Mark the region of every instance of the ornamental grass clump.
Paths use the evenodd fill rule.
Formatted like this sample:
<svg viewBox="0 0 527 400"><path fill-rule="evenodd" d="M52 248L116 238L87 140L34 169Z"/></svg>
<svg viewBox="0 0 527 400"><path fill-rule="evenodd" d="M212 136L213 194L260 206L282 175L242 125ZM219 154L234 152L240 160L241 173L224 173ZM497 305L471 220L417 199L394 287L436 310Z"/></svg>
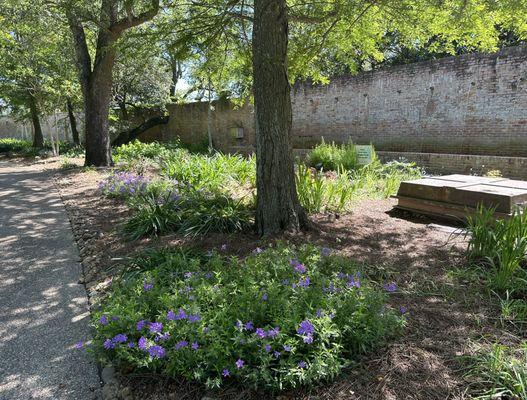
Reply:
<svg viewBox="0 0 527 400"><path fill-rule="evenodd" d="M276 248L257 249L247 259L227 258L215 253L204 255L169 249L153 251L133 262L121 278L113 283L111 293L94 314L95 337L91 348L101 363L110 362L129 372L162 374L168 377L180 377L201 382L210 387L218 387L235 381L257 387L278 390L331 380L358 355L380 346L399 332L404 324L404 317L388 305L390 293L361 275L358 264L332 254L330 250L307 245L297 248L280 245Z"/></svg>

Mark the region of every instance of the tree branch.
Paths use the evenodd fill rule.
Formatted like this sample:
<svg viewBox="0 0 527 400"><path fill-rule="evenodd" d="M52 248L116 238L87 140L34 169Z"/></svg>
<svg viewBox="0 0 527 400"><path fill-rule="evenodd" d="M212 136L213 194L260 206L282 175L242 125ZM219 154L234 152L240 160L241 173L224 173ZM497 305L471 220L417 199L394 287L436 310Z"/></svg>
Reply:
<svg viewBox="0 0 527 400"><path fill-rule="evenodd" d="M159 11L160 5L160 0L152 0L152 5L151 9L140 14L136 16L133 14L132 10L128 10L127 17L120 20L110 26L110 31L116 35L120 35L124 31L130 28L140 25L156 16Z"/></svg>

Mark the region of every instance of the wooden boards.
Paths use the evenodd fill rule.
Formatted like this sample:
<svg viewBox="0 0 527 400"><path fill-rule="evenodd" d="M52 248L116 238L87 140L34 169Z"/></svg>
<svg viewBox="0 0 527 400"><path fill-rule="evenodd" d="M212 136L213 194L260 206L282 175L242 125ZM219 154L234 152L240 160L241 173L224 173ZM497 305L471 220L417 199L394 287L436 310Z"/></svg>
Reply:
<svg viewBox="0 0 527 400"><path fill-rule="evenodd" d="M488 208L496 207L496 217L505 218L512 215L517 205L527 205L527 182L502 178L494 178L454 174L445 176L429 177L412 181L406 181L402 182L397 195L398 203L397 208L428 215L459 220L474 212L480 204Z"/></svg>

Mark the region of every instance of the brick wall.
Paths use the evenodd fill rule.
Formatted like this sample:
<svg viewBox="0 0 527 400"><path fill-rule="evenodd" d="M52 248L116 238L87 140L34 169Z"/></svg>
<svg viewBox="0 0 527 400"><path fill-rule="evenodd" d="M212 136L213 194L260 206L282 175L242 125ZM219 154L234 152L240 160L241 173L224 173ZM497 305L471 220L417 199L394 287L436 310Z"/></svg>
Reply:
<svg viewBox="0 0 527 400"><path fill-rule="evenodd" d="M527 157L527 46L510 47L495 54L472 54L366 72L353 76L343 76L333 79L329 85L296 84L292 90L293 121L292 140L294 148L303 149L312 147L324 137L326 141L345 142L351 140L360 144L372 143L379 153L385 152L385 158L410 155L423 165L427 163L435 169L447 172L461 162L459 169L466 169L467 164L474 171L492 163L500 170L526 167L523 158ZM214 103L213 122L213 139L216 147L223 151L248 152L254 150L254 114L251 105L236 107L227 102ZM186 142L196 142L206 137L207 127L207 103L193 103L184 105L174 105L169 107L171 117L166 134L167 139L178 135ZM237 127L243 128L244 138L236 138L233 133ZM467 161L472 155L499 156L495 158L474 157ZM444 157L421 154L444 154ZM519 171L510 174L518 177Z"/></svg>

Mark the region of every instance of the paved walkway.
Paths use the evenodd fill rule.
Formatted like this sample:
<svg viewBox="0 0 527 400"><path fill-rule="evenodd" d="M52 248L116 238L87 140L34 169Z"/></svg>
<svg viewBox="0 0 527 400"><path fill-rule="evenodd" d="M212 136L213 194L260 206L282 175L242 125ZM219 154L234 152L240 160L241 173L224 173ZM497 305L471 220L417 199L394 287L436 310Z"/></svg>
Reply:
<svg viewBox="0 0 527 400"><path fill-rule="evenodd" d="M87 337L89 318L86 294L83 286L77 283L81 276L81 269L68 218L58 193L55 189L48 174L33 166L21 166L0 159L0 400L20 399L87 400L97 399L100 391L97 370L84 350L75 350L75 343Z"/></svg>

